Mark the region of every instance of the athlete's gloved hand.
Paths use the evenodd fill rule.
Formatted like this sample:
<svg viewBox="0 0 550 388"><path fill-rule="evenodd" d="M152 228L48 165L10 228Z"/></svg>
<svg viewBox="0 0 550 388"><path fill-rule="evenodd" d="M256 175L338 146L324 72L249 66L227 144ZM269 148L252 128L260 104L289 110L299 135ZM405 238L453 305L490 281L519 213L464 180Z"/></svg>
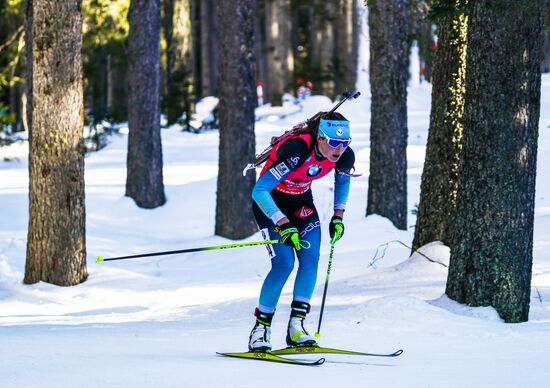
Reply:
<svg viewBox="0 0 550 388"><path fill-rule="evenodd" d="M280 241L286 245L296 249L298 251L301 249L299 232L297 228L290 222L285 223L276 227L276 231L281 235Z"/></svg>
<svg viewBox="0 0 550 388"><path fill-rule="evenodd" d="M330 242L331 245L335 244L343 235L344 233L344 226L343 222L342 217L338 216L333 216L331 219L329 226L329 234L331 239Z"/></svg>

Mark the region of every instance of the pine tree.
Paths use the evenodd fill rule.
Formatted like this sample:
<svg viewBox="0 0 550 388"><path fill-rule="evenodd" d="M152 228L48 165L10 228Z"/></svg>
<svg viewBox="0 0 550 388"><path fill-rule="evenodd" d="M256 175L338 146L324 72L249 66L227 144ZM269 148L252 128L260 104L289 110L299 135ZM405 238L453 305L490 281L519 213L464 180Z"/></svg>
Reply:
<svg viewBox="0 0 550 388"><path fill-rule="evenodd" d="M458 180L457 206L452 238L450 264L446 292L449 297L462 303L475 306L493 306L506 322L520 322L528 320L532 258L537 144L540 108L540 64L542 41L542 12L544 0L505 0L497 1L482 0L471 3L468 26L463 142Z"/></svg>
<svg viewBox="0 0 550 388"><path fill-rule="evenodd" d="M406 157L407 135L407 92L406 88L407 78L407 9L409 0L369 0L370 63L371 101L371 147L367 210L366 215L377 214L387 218L399 229L407 229L407 161Z"/></svg>
<svg viewBox="0 0 550 388"><path fill-rule="evenodd" d="M165 12L164 19L164 28L167 46L166 53L166 82L167 86L166 105L167 120L168 124L173 124L183 115L185 116L184 125L184 129L189 129L189 123L194 106L193 52L191 24L191 7L190 0L164 0L164 6Z"/></svg>
<svg viewBox="0 0 550 388"><path fill-rule="evenodd" d="M316 93L332 97L341 92L335 90L335 28L342 28L336 25L337 15L340 5L340 0L313 0L309 2L310 22L310 31L309 38L310 52L309 61L310 71L317 73L312 75Z"/></svg>
<svg viewBox="0 0 550 388"><path fill-rule="evenodd" d="M219 3L220 53L220 93L220 106L219 110L220 124L219 170L217 186L216 234L233 239L241 239L249 236L257 230L252 211L251 194L255 181L255 174L249 174L245 177L242 176L242 170L246 162L254 158L255 150L254 125L255 120L254 111L256 104L254 44L254 19L257 5L255 0L237 0L232 2L226 1Z"/></svg>
<svg viewBox="0 0 550 388"><path fill-rule="evenodd" d="M81 58L82 36L82 6L80 0L53 1L35 0L26 4L27 59L29 63L27 77L29 81L30 101L29 204L29 219L26 266L24 282L28 284L43 281L63 286L77 285L87 279L85 233L84 168L82 67Z"/></svg>
<svg viewBox="0 0 550 388"><path fill-rule="evenodd" d="M201 96L214 96L218 95L218 75L217 71L219 67L219 37L217 11L220 3L216 0L200 0L200 62Z"/></svg>
<svg viewBox="0 0 550 388"><path fill-rule="evenodd" d="M339 0L339 6L336 11L334 23L335 43L334 67L335 87L336 94L355 89L357 80L357 76L359 41L359 29L360 29L357 0Z"/></svg>
<svg viewBox="0 0 550 388"><path fill-rule="evenodd" d="M138 206L144 208L154 208L165 204L165 200L162 170L162 153L160 129L160 0L132 0L128 16L130 27L128 42L129 85L129 129L127 163L126 196L133 198Z"/></svg>
<svg viewBox="0 0 550 388"><path fill-rule="evenodd" d="M448 12L439 22L438 49L435 59L432 80L433 84L429 134L422 177L420 202L418 210L413 247L413 251L432 241L440 241L449 246L456 204L456 196L462 134L462 121L464 109L464 86L466 70L466 46L467 16L462 12Z"/></svg>
<svg viewBox="0 0 550 388"><path fill-rule="evenodd" d="M283 93L288 92L292 92L293 81L294 61L292 46L292 39L291 35L292 31L291 0L265 0L265 30L266 40L265 45L267 70L266 91L265 89L266 100L274 105L280 105Z"/></svg>

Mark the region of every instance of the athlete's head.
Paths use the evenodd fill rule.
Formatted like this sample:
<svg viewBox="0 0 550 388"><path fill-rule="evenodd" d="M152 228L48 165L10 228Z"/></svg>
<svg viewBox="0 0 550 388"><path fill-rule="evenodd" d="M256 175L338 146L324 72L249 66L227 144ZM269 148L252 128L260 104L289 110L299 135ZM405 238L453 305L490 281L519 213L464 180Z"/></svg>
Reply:
<svg viewBox="0 0 550 388"><path fill-rule="evenodd" d="M335 163L339 159L351 142L349 122L344 116L336 112L323 114L319 122L317 134L317 141L319 152L326 158Z"/></svg>

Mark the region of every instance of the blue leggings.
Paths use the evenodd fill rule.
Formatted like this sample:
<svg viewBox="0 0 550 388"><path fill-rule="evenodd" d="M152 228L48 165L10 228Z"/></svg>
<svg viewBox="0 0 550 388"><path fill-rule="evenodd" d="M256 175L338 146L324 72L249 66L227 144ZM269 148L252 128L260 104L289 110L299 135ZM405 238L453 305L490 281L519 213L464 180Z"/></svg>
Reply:
<svg viewBox="0 0 550 388"><path fill-rule="evenodd" d="M316 210L311 200L294 212L284 211L291 222L296 226L300 233L300 239L308 241L311 245L308 249L303 248L296 252L298 260L298 269L294 285L293 300L309 303L316 284L321 238L320 221ZM272 246L273 255L271 261L272 267L264 281L259 298L259 308L262 312L271 313L275 311L279 299L283 288L294 267L295 260L295 249L280 243ZM279 234L275 231L273 223L262 214L258 213L260 209L255 209L256 218L261 229L267 229L270 239L280 239ZM308 208L306 214L311 213L306 217L299 217L305 213L299 211L304 207Z"/></svg>

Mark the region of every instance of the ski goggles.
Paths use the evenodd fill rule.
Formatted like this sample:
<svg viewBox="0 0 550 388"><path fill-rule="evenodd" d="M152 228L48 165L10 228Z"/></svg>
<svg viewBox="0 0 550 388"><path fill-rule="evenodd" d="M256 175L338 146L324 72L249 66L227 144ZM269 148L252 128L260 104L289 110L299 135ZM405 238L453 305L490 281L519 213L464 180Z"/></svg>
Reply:
<svg viewBox="0 0 550 388"><path fill-rule="evenodd" d="M342 148L347 148L351 142L351 138L346 139L342 139L332 138L325 134L321 128L319 128L318 135L318 136L327 140L327 144L331 147L333 148L337 148L338 146L342 146Z"/></svg>

